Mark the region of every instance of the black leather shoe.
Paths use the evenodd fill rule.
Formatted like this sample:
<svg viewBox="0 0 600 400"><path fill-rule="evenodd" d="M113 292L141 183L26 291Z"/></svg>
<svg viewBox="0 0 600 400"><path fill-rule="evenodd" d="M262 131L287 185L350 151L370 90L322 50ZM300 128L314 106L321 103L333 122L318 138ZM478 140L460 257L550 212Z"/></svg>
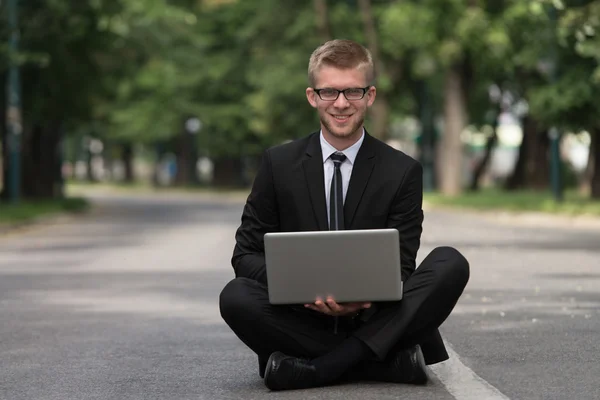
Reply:
<svg viewBox="0 0 600 400"><path fill-rule="evenodd" d="M363 366L362 370L364 379L384 382L401 383L422 385L427 383L428 377L426 370L427 369L422 351L419 345L398 351L388 362L373 362Z"/></svg>
<svg viewBox="0 0 600 400"><path fill-rule="evenodd" d="M275 391L280 390L303 389L317 386L316 383L316 370L314 366L309 364L308 360L288 356L280 352L274 352L269 358L265 371L264 382L268 389Z"/></svg>

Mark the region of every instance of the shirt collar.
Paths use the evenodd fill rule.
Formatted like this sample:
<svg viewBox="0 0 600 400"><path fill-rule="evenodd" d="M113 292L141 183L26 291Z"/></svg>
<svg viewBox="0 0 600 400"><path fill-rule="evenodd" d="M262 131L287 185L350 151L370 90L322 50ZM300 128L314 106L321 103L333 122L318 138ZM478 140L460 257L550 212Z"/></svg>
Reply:
<svg viewBox="0 0 600 400"><path fill-rule="evenodd" d="M364 139L365 134L364 127L362 133L362 134L359 140L354 144L348 148L342 151L349 161L353 165L357 156L357 154L361 146ZM320 134L320 142L322 151L323 159L324 164L330 155L338 151L325 139L321 129Z"/></svg>

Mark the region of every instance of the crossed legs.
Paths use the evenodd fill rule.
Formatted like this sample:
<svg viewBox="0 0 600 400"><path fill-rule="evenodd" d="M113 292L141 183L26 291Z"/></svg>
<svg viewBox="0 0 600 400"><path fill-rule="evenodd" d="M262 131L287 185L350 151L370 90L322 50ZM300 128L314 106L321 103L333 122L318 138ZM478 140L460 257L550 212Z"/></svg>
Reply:
<svg viewBox="0 0 600 400"><path fill-rule="evenodd" d="M336 333L333 328L333 318L299 307L271 305L268 300L268 290L266 286L256 281L245 278L235 278L226 285L220 296L220 308L222 317L238 337L265 362L273 352L281 352L294 357L313 359L327 354L352 336L361 340L379 360L384 360L399 349L429 341L431 349L423 348L425 359L429 363L441 361L447 358L442 341L429 338L439 338L438 328L450 314L469 280L469 263L457 250L450 247L440 247L433 250L404 284L403 300L399 302L378 303L376 312L360 326L354 326L351 321L345 320L341 330Z"/></svg>

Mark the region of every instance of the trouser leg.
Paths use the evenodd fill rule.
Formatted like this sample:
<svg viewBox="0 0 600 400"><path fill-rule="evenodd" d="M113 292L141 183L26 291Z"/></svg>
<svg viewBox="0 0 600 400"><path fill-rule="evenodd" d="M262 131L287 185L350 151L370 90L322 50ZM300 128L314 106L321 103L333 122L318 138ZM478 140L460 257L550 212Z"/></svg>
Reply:
<svg viewBox="0 0 600 400"><path fill-rule="evenodd" d="M239 338L243 342L263 360L267 360L271 353L279 351L292 356L307 358L313 358L325 354L345 338L344 334L335 334L332 325L333 319L303 308L280 305L270 305L268 298L268 291L266 286L256 281L245 278L236 278L227 284L220 295L220 306L221 316Z"/></svg>
<svg viewBox="0 0 600 400"><path fill-rule="evenodd" d="M469 277L469 263L456 249L449 247L440 247L433 250L404 284L404 290L403 299L399 302L378 304L379 309L354 333L357 337L365 342L373 351L379 359L384 359L389 352L398 348L406 347L424 342L437 348L423 350L426 360L429 364L447 359L447 354L440 337L437 329L450 314L467 284Z"/></svg>

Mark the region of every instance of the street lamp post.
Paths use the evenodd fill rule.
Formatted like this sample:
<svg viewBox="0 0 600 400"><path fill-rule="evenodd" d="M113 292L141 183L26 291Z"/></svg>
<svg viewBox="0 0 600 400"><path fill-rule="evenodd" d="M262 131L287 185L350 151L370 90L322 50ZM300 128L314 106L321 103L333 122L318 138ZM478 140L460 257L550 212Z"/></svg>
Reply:
<svg viewBox="0 0 600 400"><path fill-rule="evenodd" d="M559 76L558 67L559 60L556 35L557 23L557 11L555 5L549 5L548 15L549 19L548 33L548 37L550 41L549 52L545 58L541 59L538 63L538 71L545 76L546 76L550 84L556 84ZM561 163L560 151L561 133L556 125L553 124L548 130L547 135L549 140L550 150L549 158L550 176L550 185L553 197L556 202L563 202L563 185L561 175Z"/></svg>
<svg viewBox="0 0 600 400"><path fill-rule="evenodd" d="M8 23L10 31L9 48L9 66L7 82L7 107L6 112L8 160L8 175L7 190L10 202L17 202L20 197L20 186L21 178L20 163L22 124L21 115L20 84L19 70L16 59L16 54L18 50L19 40L18 17L18 0L8 0L6 4L7 8Z"/></svg>

